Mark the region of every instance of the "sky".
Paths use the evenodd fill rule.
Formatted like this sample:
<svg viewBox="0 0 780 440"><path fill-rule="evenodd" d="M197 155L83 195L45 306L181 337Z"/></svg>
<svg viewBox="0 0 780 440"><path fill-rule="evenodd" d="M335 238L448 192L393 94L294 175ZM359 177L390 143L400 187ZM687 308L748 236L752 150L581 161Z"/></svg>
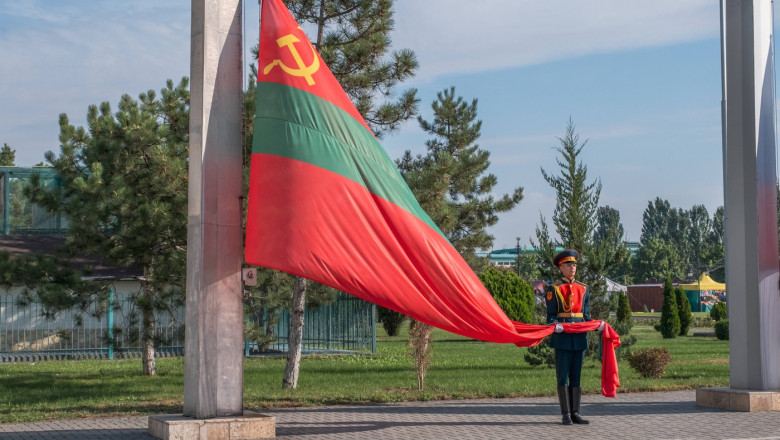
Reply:
<svg viewBox="0 0 780 440"><path fill-rule="evenodd" d="M719 5L718 0L590 0L586 2L573 0L394 0L395 28L391 36L394 49L412 49L421 63L415 77L397 89L417 88L422 119L432 120L431 105L439 92L452 86L467 101L478 99L478 118L483 122L479 147L490 152L490 173L497 175L496 197L523 186L525 199L490 229L496 249L529 245L542 216L551 227L556 195L543 178L540 170L559 175L556 149L570 119L584 144L580 158L587 167L589 181L600 180L602 187L600 205L618 209L628 240L639 241L644 211L656 196L669 201L672 207L687 209L702 203L711 214L723 203ZM162 89L167 79L177 80L189 75L190 2L162 2L158 0L110 1L0 0L0 141L16 149L16 165L31 166L44 160L45 151L59 152L58 115L65 112L73 124L84 125L87 106L107 101L115 108L121 96ZM412 119L396 133L383 137L382 143L391 158L400 158L406 150L424 154L427 136ZM251 61L248 49L258 41L258 2L244 2L245 63Z"/></svg>

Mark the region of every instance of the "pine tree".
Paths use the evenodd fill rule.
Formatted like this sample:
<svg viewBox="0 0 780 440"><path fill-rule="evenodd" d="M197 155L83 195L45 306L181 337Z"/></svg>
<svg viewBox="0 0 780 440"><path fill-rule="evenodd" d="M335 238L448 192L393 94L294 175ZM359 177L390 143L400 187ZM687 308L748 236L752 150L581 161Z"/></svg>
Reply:
<svg viewBox="0 0 780 440"><path fill-rule="evenodd" d="M61 188L46 187L36 175L32 177L27 194L34 203L65 214L69 220L68 247L72 254L101 255L122 266L137 266L143 269L143 275L138 278L142 290L134 300L141 311L143 368L145 374L154 376L155 310L167 311L184 304L186 261L189 110L188 79L184 78L177 86L170 79L158 98L154 91L143 92L137 101L125 94L120 100L117 113L113 113L108 102L90 106L87 113L87 129L71 125L66 114L60 115L60 154L46 153L46 160L52 166L61 182ZM41 302L56 307L58 298L40 295Z"/></svg>
<svg viewBox="0 0 780 440"><path fill-rule="evenodd" d="M487 173L490 153L481 149L476 142L480 135L481 121L477 119L477 99L468 104L462 97L455 97L455 87L437 93L437 98L432 105L434 116L432 121L426 121L421 117L417 118L421 128L434 137L426 141L427 153L413 158L408 150L397 165L419 202L459 253L476 269L484 268L484 260L476 258L475 253L477 249L490 249L494 239L486 230L498 221L498 214L513 209L522 199L524 190L520 187L496 200L491 193L497 182L495 175Z"/></svg>
<svg viewBox="0 0 780 440"><path fill-rule="evenodd" d="M422 129L434 136L426 142L427 154L413 157L409 150L397 163L401 173L423 208L453 246L473 268L483 268L486 263L476 257L475 250L491 248L494 239L485 229L498 221L498 213L510 210L522 200L522 188L516 188L512 195L504 195L497 200L490 194L497 181L494 175L486 173L489 166L489 152L480 149L476 142L480 135L481 121L477 120L477 99L468 104L460 97L455 98L455 88L451 88L439 93L432 105L434 117L430 123L419 116L418 121ZM429 328L410 334L410 338L429 338ZM419 345L420 341L411 341L411 345ZM418 349L417 354L426 354Z"/></svg>
<svg viewBox="0 0 780 440"><path fill-rule="evenodd" d="M677 304L680 324L680 329L679 336L686 336L690 328L692 321L692 312L690 303L685 292L681 287L677 287L675 290Z"/></svg>
<svg viewBox="0 0 780 440"><path fill-rule="evenodd" d="M0 150L0 166L15 166L15 153L16 151L11 148L6 142Z"/></svg>
<svg viewBox="0 0 780 440"><path fill-rule="evenodd" d="M561 145L555 148L562 157L556 160L561 175L553 175L541 169L543 177L556 192L556 203L552 219L562 247L578 249L582 257L578 263L577 277L590 287L591 316L596 319L606 319L611 307L606 298L606 287L604 279L608 270L625 258L625 251L622 246L617 244L621 239L619 219L602 232L611 236L605 243L595 242L596 234L600 233L598 229L598 206L601 189L600 179L588 183L587 168L579 158L588 141L581 141L573 123L570 119L564 136L558 139ZM534 245L539 249L538 264L543 275L551 275L550 280L560 274L552 263L556 250L556 245L549 233L545 219L540 216L540 224L536 229L536 241Z"/></svg>
<svg viewBox="0 0 780 440"><path fill-rule="evenodd" d="M570 119L563 138L559 138L560 144L556 149L561 155L563 159L555 159L561 171L560 176L550 175L542 167L541 171L545 180L557 193L556 204L553 215L553 223L564 247L577 249L581 252L587 252L592 244L592 232L596 229L597 219L596 215L601 189L600 179L587 184L587 167L581 162L579 157L588 140L580 142L579 136L575 131L575 126Z"/></svg>
<svg viewBox="0 0 780 440"><path fill-rule="evenodd" d="M660 324L660 328L663 338L676 338L680 333L680 323L679 310L677 304L675 291L672 285L671 278L667 278L664 284L663 291L663 298L664 296Z"/></svg>

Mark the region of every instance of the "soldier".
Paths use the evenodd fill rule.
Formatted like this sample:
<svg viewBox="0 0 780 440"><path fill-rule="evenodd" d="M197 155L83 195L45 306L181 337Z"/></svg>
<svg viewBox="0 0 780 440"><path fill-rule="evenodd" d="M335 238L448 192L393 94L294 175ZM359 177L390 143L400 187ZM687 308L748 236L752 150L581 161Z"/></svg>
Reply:
<svg viewBox="0 0 780 440"><path fill-rule="evenodd" d="M572 249L566 249L555 256L554 263L561 271L562 277L546 287L547 324L555 324L555 332L551 335L549 345L555 349L555 360L558 396L562 415L562 425L587 424L590 423L579 415L581 396L580 380L585 351L588 346L587 333L564 333L562 323L566 323L590 321L589 310L589 291L588 286L575 280L579 251ZM603 330L603 321L598 330Z"/></svg>

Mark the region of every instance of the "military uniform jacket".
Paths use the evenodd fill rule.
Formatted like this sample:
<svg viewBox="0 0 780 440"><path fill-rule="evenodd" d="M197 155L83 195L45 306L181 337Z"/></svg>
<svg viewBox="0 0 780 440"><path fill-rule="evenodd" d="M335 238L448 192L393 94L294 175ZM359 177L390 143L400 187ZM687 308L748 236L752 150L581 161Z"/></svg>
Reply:
<svg viewBox="0 0 780 440"><path fill-rule="evenodd" d="M547 320L548 324L590 321L589 310L589 290L588 286L575 280L573 281L565 277L559 279L545 287L546 298ZM550 346L557 349L574 350L584 350L588 348L587 333L553 333L550 338ZM567 317L568 314L581 314L582 316Z"/></svg>

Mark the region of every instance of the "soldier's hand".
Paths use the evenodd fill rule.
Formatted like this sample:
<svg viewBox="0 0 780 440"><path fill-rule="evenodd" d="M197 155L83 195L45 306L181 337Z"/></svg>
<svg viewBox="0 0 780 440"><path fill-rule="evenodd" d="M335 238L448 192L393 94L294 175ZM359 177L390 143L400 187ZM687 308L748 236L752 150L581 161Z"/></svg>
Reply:
<svg viewBox="0 0 780 440"><path fill-rule="evenodd" d="M597 330L599 331L603 331L605 327L605 321L602 320L600 325L599 326Z"/></svg>
<svg viewBox="0 0 780 440"><path fill-rule="evenodd" d="M562 333L563 331L563 326L560 324L556 324L554 329L555 333Z"/></svg>

